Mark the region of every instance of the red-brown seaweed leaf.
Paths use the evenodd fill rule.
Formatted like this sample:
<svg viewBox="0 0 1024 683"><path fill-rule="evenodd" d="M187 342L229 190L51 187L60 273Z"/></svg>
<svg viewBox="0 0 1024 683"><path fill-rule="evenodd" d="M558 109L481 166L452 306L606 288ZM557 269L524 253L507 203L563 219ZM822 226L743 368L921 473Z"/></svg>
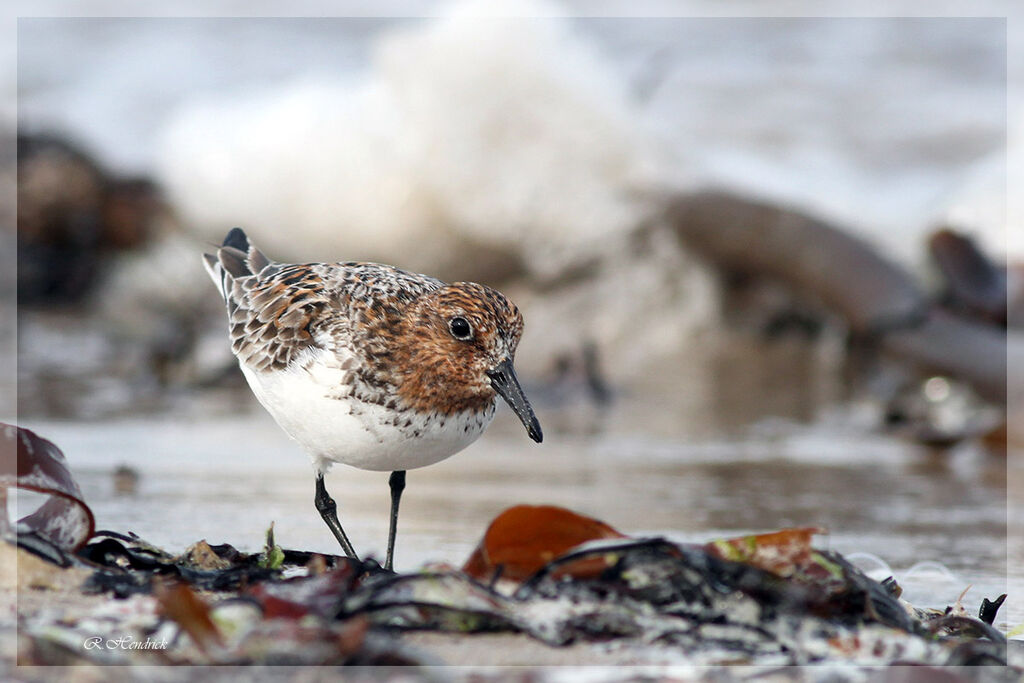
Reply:
<svg viewBox="0 0 1024 683"><path fill-rule="evenodd" d="M19 528L26 528L63 550L71 552L78 549L92 537L95 529L94 517L67 466L64 455L56 445L29 430L0 422L0 447L3 451L5 463L10 463L10 457L16 453L16 468L6 467L0 472L0 502L6 502L7 489L14 487L47 494L51 497L33 513L19 520ZM6 514L0 516L0 532L6 537L14 536Z"/></svg>
<svg viewBox="0 0 1024 683"><path fill-rule="evenodd" d="M203 654L209 655L209 645L223 646L223 640L219 631L211 618L209 605L204 601L186 584L173 580L162 580L154 581L154 594L160 607L160 612L177 623L190 637Z"/></svg>
<svg viewBox="0 0 1024 683"><path fill-rule="evenodd" d="M552 560L583 543L599 539L624 538L623 534L603 522L560 507L545 505L541 506L519 505L505 510L492 521L480 543L462 568L465 573L480 580L490 580L499 570L502 578L520 581L528 578ZM593 567L576 567L580 572L590 573Z"/></svg>

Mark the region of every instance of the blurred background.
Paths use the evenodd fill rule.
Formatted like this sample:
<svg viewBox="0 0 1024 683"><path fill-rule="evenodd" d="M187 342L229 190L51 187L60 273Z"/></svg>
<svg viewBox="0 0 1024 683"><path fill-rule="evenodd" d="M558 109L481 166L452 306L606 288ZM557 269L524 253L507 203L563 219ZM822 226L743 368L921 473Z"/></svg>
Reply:
<svg viewBox="0 0 1024 683"><path fill-rule="evenodd" d="M4 105L18 167L1 181L17 188L17 206L0 207L17 233L17 421L62 447L102 528L129 531L174 551L202 538L254 551L272 520L282 546L327 552L338 550L312 506L313 478L305 456L257 405L230 355L222 304L199 258L237 224L272 258L287 261L374 260L453 280L478 280L505 291L522 308L527 325L516 364L546 432L543 447L530 443L507 411L471 448L436 466L410 472L395 564L408 570L428 560L462 563L495 513L517 503L559 503L626 531L696 541L791 526L826 526L825 543L882 577L894 572L912 602L942 607L972 584L970 603L1021 587L1021 547L1007 544L1007 524L1022 508L1007 492L1023 441L1013 383L1007 408L1005 352L1019 353L1024 293L1024 220L1005 190L1024 166L1024 109L1008 83L1020 78L1021 22L995 18L577 17L578 5L519 3L484 13L472 4L430 4L406 17L240 18L21 18L17 26L17 109ZM387 476L337 467L327 478L344 526L361 552L382 555L387 529ZM996 626L1024 622L1020 591L1011 591Z"/></svg>

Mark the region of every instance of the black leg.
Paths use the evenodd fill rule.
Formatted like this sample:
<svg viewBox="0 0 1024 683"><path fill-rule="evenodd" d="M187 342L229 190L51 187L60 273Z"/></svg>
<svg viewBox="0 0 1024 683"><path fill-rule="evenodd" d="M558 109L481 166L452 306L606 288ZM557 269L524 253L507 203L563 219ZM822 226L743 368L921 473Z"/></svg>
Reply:
<svg viewBox="0 0 1024 683"><path fill-rule="evenodd" d="M397 529L398 514L401 495L405 487L406 477L406 471L393 471L389 479L389 484L391 492L391 507L389 533L385 566L385 570L392 570L394 548Z"/></svg>
<svg viewBox="0 0 1024 683"><path fill-rule="evenodd" d="M338 520L336 503L325 489L323 474L317 474L316 486L315 505L321 516L339 542L347 556L354 559L359 559Z"/></svg>

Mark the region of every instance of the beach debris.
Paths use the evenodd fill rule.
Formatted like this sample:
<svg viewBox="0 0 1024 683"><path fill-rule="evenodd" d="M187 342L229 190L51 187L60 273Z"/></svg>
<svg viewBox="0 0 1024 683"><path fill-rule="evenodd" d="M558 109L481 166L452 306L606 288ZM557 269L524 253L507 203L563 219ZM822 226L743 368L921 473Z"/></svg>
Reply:
<svg viewBox="0 0 1024 683"><path fill-rule="evenodd" d="M480 542L462 568L465 574L482 581L492 581L498 578L521 581L531 576L551 561L572 548L588 541L613 538L624 538L622 534L603 522L560 507L547 505L517 505L502 512L492 521Z"/></svg>
<svg viewBox="0 0 1024 683"><path fill-rule="evenodd" d="M178 578L199 589L217 591L231 591L279 576L284 564L306 565L312 554L294 551L282 551L284 559L276 569L263 565L262 554L242 553L229 544L209 545L205 540L192 545L181 556L175 556L152 546L137 537L109 531L97 531L92 541L78 552L79 558L90 563L97 569L86 585L86 592L102 593L109 592L118 597L123 597L136 593L150 593L153 589L153 579L157 576Z"/></svg>
<svg viewBox="0 0 1024 683"><path fill-rule="evenodd" d="M259 565L264 568L271 569L279 569L284 561L284 554L280 546L277 545L274 540L274 524L272 521L266 533L266 539L263 553L260 554Z"/></svg>
<svg viewBox="0 0 1024 683"><path fill-rule="evenodd" d="M999 610L1006 598L1008 594L1002 594L991 602L988 598L983 598L981 606L979 610L978 618L985 623L992 625Z"/></svg>
<svg viewBox="0 0 1024 683"><path fill-rule="evenodd" d="M18 520L16 527L12 529L6 513L0 516L0 535L62 566L71 564L67 554L80 548L93 534L95 526L94 517L68 467L64 455L56 445L27 429L0 422L0 435L4 452L16 454L16 467L0 470L0 502L6 507L7 491L16 488L45 494L50 497L34 512Z"/></svg>
<svg viewBox="0 0 1024 683"><path fill-rule="evenodd" d="M932 665L1006 662L1007 637L991 625L1005 596L983 602L977 618L970 615L961 598L945 610L917 609L901 600L895 582L876 582L834 552L812 546L819 527L803 527L713 541L703 545L680 545L661 538L630 538L602 521L553 505L517 505L498 514L461 570L443 566L426 567L411 574L394 574L375 562L281 548L270 524L261 553L244 553L229 545L198 541L176 556L132 534L92 529L92 519L56 447L28 431L7 426L4 438L21 441L24 453L14 485L35 487L63 501L61 524L36 512L7 540L21 546L28 536L53 552L27 548L57 566L76 565L75 581L35 581L22 589L104 594L118 598L89 614L54 621L47 611L24 617L26 663L136 662L266 664L415 663L427 661L402 643L401 633L418 630L465 633L498 632L523 633L554 648L575 643L609 643L684 653L693 664L743 663L778 666L841 661L865 666L903 661ZM114 653L82 649L80 643L97 638L106 642L145 644L136 651ZM110 615L111 604L134 605L129 613Z"/></svg>
<svg viewBox="0 0 1024 683"><path fill-rule="evenodd" d="M958 641L938 638L911 617L884 586L868 578L836 554L818 551L835 573L821 586L788 579L756 567L715 557L700 547L682 547L660 539L615 539L586 545L554 560L508 595L457 572L384 577L369 590L357 590L345 603L346 613L365 613L378 627L469 632L517 629L555 647L580 642L624 641L685 650L689 661L704 664L772 662L794 664L841 660L864 663L881 663L906 658L927 663L944 663L952 657ZM591 565L598 557L606 570L585 578L565 569L581 563ZM986 638L986 656L999 659L1001 645L990 632L962 633Z"/></svg>
<svg viewBox="0 0 1024 683"><path fill-rule="evenodd" d="M478 578L453 568L427 568L406 575L383 571L376 562L280 549L281 561L276 570L260 566L267 552L245 554L226 544L197 543L177 557L131 536L101 531L78 555L95 570L90 585L93 592L154 597L152 612L137 629L138 639L152 638L170 644L156 656L174 663L294 664L420 662L423 656L404 648L400 634L418 629L452 633L519 632L555 648L575 643L609 643L687 653L687 661L699 664L747 663L776 665L839 661L868 665L907 661L925 664L1005 661L1005 637L985 621L969 616L960 604L945 612L912 612L896 596L893 587L868 578L837 553L813 548L810 541L819 529L809 527L716 541L703 545L679 545L660 538L628 538L598 520L552 506L516 506L525 509L495 519L551 521L570 530L551 536L562 543L571 533L586 538L582 545L556 551L552 545L515 545L532 564L541 553L556 553L525 579L493 581L497 565L488 565ZM522 556L512 553L513 578L526 572ZM58 637L41 626L27 631L36 639ZM33 653L49 652L42 644Z"/></svg>
<svg viewBox="0 0 1024 683"><path fill-rule="evenodd" d="M343 563L318 575L296 576L274 581L261 582L242 591L241 595L259 605L265 618L300 618L311 615L330 620L339 614L343 600L360 584L362 567L355 561Z"/></svg>
<svg viewBox="0 0 1024 683"><path fill-rule="evenodd" d="M160 578L153 583L153 593L159 605L159 612L176 622L189 636L198 648L205 654L209 654L211 647L223 647L223 639L217 627L212 620L210 606L191 589L188 585L178 581Z"/></svg>
<svg viewBox="0 0 1024 683"><path fill-rule="evenodd" d="M187 593L173 620L201 646L196 656L234 662L309 661L338 662L361 658L376 636L426 629L454 633L521 632L554 647L573 643L630 642L654 647L683 648L695 662L709 664L732 662L798 664L840 660L868 665L906 659L926 664L1005 661L1005 637L985 621L968 616L960 601L945 611L910 610L897 596L898 587L870 579L837 553L814 548L811 541L822 529L807 527L682 546L657 538L628 538L601 521L553 506L517 506L498 515L466 566L473 570L431 569L399 575L381 570L376 563L283 550L279 568L238 578L239 567L257 567L266 553L247 555L227 546L206 546L221 559L232 558L233 566L220 572L232 580L211 580L216 572L182 571L180 558L154 553L141 542L122 544L126 557L107 551L102 575L118 567L130 573L153 561L191 591L209 591L211 621L228 623L233 636L224 652L213 653L200 606ZM138 588L170 599L168 578L159 578ZM547 536L529 544L529 533L551 527ZM280 645L288 637L295 645L288 655ZM313 642L308 658L299 651ZM976 640L969 651L960 646Z"/></svg>
<svg viewBox="0 0 1024 683"><path fill-rule="evenodd" d="M712 541L704 546L705 550L716 557L757 567L784 577L792 576L798 568L807 566L815 557L816 553L811 546L813 535L825 533L826 530L816 527L786 529L776 532Z"/></svg>
<svg viewBox="0 0 1024 683"><path fill-rule="evenodd" d="M204 539L188 547L182 557L183 562L197 569L204 570L222 570L231 567L231 561L218 555Z"/></svg>

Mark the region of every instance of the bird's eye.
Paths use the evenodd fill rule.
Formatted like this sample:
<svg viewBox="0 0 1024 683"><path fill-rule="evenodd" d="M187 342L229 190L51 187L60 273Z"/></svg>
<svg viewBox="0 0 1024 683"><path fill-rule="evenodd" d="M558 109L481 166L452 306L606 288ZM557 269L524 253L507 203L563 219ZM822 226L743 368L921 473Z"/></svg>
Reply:
<svg viewBox="0 0 1024 683"><path fill-rule="evenodd" d="M468 321L462 317L454 317L449 322L449 328L451 333L456 339L463 340L469 340L472 336L472 329Z"/></svg>

